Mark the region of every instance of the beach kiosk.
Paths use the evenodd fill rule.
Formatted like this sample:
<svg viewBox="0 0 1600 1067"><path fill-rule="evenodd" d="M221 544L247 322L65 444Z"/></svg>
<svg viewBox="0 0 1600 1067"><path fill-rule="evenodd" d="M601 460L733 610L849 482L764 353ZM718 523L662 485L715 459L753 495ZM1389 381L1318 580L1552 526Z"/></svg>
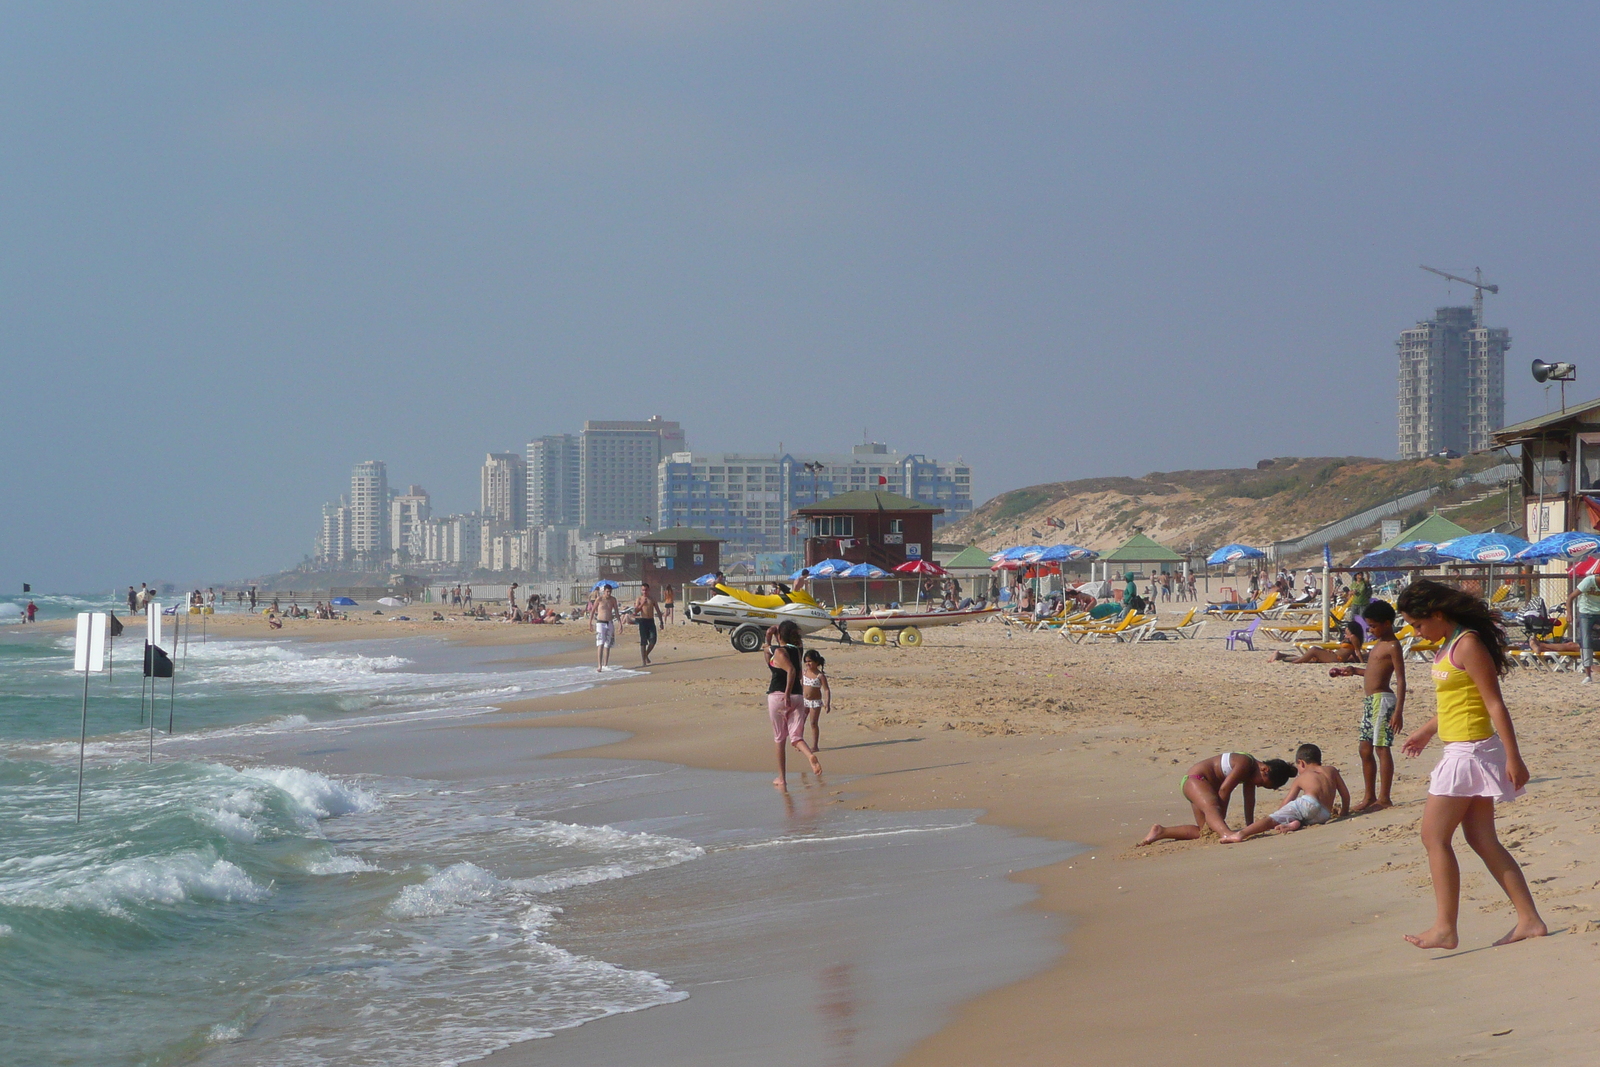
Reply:
<svg viewBox="0 0 1600 1067"><path fill-rule="evenodd" d="M1114 574L1119 576L1129 570L1131 564L1155 564L1158 571L1168 573L1187 562L1187 557L1163 546L1141 533L1135 533L1118 548L1101 556L1100 560L1104 569L1103 577L1108 579Z"/></svg>
<svg viewBox="0 0 1600 1067"><path fill-rule="evenodd" d="M659 598L662 587L671 586L678 602L684 601L684 585L703 575L717 572L721 568L720 549L723 539L712 536L708 531L687 527L670 527L639 538L636 544L648 550L641 568L641 579L649 582Z"/></svg>
<svg viewBox="0 0 1600 1067"><path fill-rule="evenodd" d="M716 572L721 567L720 548L723 541L706 531L684 527L671 527L639 538L636 542L598 551L596 556L600 578L622 584L646 581L658 595L663 586L671 585L675 598L682 600L685 584L705 574Z"/></svg>
<svg viewBox="0 0 1600 1067"><path fill-rule="evenodd" d="M828 558L841 558L855 563L868 563L890 572L910 559L933 559L933 518L944 513L945 509L897 494L878 490L862 490L844 493L798 509L796 514L809 522L810 531L805 543L805 562L808 567Z"/></svg>
<svg viewBox="0 0 1600 1067"><path fill-rule="evenodd" d="M1532 543L1562 532L1594 533L1600 530L1600 400L1594 400L1493 431L1490 436L1495 448L1520 447L1520 483L1522 498L1523 537ZM1550 602L1564 600L1568 592L1567 563L1555 560L1536 568L1553 576L1540 582L1540 595Z"/></svg>

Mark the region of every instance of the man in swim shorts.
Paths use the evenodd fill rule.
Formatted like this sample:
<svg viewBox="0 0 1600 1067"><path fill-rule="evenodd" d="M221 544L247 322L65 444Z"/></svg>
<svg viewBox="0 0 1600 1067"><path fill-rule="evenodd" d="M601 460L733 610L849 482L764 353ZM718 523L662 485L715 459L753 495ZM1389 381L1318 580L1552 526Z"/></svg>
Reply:
<svg viewBox="0 0 1600 1067"><path fill-rule="evenodd" d="M661 617L661 609L652 597L648 583L641 583L641 592L634 605L634 620L639 630L642 664L645 668L650 665L650 654L656 646L658 638L658 621Z"/></svg>
<svg viewBox="0 0 1600 1067"><path fill-rule="evenodd" d="M609 585L602 586L594 603L593 624L597 648L597 672L602 672L608 664L615 637L614 628L618 605Z"/></svg>
<svg viewBox="0 0 1600 1067"><path fill-rule="evenodd" d="M1279 810L1252 823L1239 832L1220 836L1223 843L1238 843L1250 837L1272 830L1282 833L1298 830L1307 825L1320 825L1335 817L1336 811L1349 812L1350 800L1348 789L1336 768L1322 766L1320 748L1313 744L1302 744L1296 752L1296 768L1298 772L1285 803ZM1335 794L1340 799L1337 808L1334 802Z"/></svg>

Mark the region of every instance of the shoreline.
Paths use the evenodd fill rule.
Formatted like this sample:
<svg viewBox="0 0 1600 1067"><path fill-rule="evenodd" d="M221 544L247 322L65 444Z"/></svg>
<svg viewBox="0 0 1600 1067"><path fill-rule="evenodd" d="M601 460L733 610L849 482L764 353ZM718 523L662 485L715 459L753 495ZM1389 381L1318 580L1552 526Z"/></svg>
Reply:
<svg viewBox="0 0 1600 1067"><path fill-rule="evenodd" d="M1091 846L1072 860L1012 875L1039 893L1029 908L1057 916L1056 961L1037 974L966 1001L899 1062L916 1067L977 1063L1143 1065L1160 1056L1192 1054L1201 1035L1243 1039L1242 1063L1299 1064L1339 1057L1370 1064L1530 1061L1556 1065L1588 1063L1597 1028L1582 1011L1584 981L1600 964L1600 852L1593 835L1600 785L1574 732L1595 722L1570 676L1518 671L1506 681L1507 696L1534 779L1528 796L1499 811L1500 835L1524 865L1553 936L1501 949L1486 947L1510 924L1508 907L1463 846L1463 947L1455 952L1420 952L1399 940L1431 916L1431 896L1416 828L1427 771L1438 750L1399 764L1394 809L1229 848L1207 841L1132 848L1151 822L1181 821L1188 812L1174 781L1193 760L1227 747L1278 755L1309 739L1354 780L1355 689L1314 667L1274 667L1260 654L1223 652L1217 640L1130 646L1069 646L1058 638L974 625L931 632L920 650L824 644L838 709L824 727L822 757L830 790L851 807L889 811L982 808L982 822L1031 837ZM771 746L758 702L760 657L739 655L700 627L666 629L651 672L562 695L504 702L463 728L497 730L595 726L624 731L626 738L552 758L650 759L691 767L770 774ZM647 1010L506 1049L485 1062L503 1066L542 1061L554 1045L623 1026L649 1042ZM455 641L509 646L588 637L581 623L549 628L505 625L490 633L444 633ZM343 626L308 635L270 631L254 616L237 636L269 639L416 636L397 627ZM1431 713L1432 691L1413 685L1409 721ZM586 647L559 654L569 666L593 661ZM624 640L617 650L628 669L637 649ZM1263 790L1258 810L1275 808L1278 795Z"/></svg>
<svg viewBox="0 0 1600 1067"><path fill-rule="evenodd" d="M1599 966L1600 858L1588 821L1600 807L1600 784L1557 734L1571 722L1564 676L1512 675L1506 687L1537 790L1499 813L1502 838L1525 865L1554 937L1488 951L1509 923L1509 909L1463 845L1463 947L1451 953L1418 951L1400 939L1431 919L1431 893L1415 826L1434 752L1400 765L1394 809L1232 847L1207 841L1132 848L1152 821L1182 821L1187 809L1173 782L1194 759L1227 746L1275 752L1312 739L1359 784L1352 689L1313 667L1275 667L1259 655L1225 653L1216 641L1131 646L1072 646L1041 634L1002 638L993 627L931 632L920 650L825 646L838 704L879 706L824 728L822 763L852 803L889 811L970 805L985 810L980 820L1031 837L1090 845L1079 858L1013 876L1040 892L1032 908L1064 917L1059 955L1046 971L963 1004L944 1027L899 1061L911 1067L954 1067L978 1062L1139 1065L1194 1051L1197 1036L1224 1029L1257 1048L1243 1063L1309 1063L1337 1055L1370 1064L1526 1061L1586 1064L1597 1025L1577 1016L1572 984ZM725 640L690 634L680 644L697 656L567 698L559 720L527 718L549 701L512 702L475 730L590 724L627 731L627 740L562 755L645 758L719 769L767 772L771 754L754 696L753 658L730 652ZM916 711L900 692L931 656L945 661L944 690ZM969 670L958 680L952 660L1013 660L1025 673ZM1413 722L1430 714L1432 693L1412 689ZM1078 699L1047 705L1070 678ZM1257 810L1276 808L1278 794L1262 790ZM1378 1021L1367 1020L1375 994L1385 1006ZM970 705L959 701L963 681L977 694Z"/></svg>

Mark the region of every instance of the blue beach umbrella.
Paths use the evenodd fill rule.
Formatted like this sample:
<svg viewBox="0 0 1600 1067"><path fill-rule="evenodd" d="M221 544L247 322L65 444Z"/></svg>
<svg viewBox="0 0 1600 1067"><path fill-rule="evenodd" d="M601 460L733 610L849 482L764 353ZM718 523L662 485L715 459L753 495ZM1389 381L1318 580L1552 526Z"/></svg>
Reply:
<svg viewBox="0 0 1600 1067"><path fill-rule="evenodd" d="M863 580L863 606L869 605L868 584L869 580L888 578L889 574L880 568L868 563L860 563L852 566L838 573L837 577L844 578L859 578Z"/></svg>
<svg viewBox="0 0 1600 1067"><path fill-rule="evenodd" d="M1499 563L1511 560L1514 556L1530 547L1530 543L1520 538L1504 534L1491 532L1458 537L1434 546L1439 555L1461 561L1479 563Z"/></svg>
<svg viewBox="0 0 1600 1067"><path fill-rule="evenodd" d="M1234 543L1223 546L1214 551L1206 560L1207 565L1217 565L1249 559L1266 559L1266 554L1263 550L1243 544Z"/></svg>
<svg viewBox="0 0 1600 1067"><path fill-rule="evenodd" d="M1550 534L1512 557L1518 561L1543 562L1554 559L1575 560L1600 550L1600 535L1573 531Z"/></svg>
<svg viewBox="0 0 1600 1067"><path fill-rule="evenodd" d="M613 589L617 588L617 583L603 579L598 581L591 587L591 591L598 590L604 588L609 589Z"/></svg>
<svg viewBox="0 0 1600 1067"><path fill-rule="evenodd" d="M813 578L822 577L831 578L841 576L843 572L854 566L850 561L839 558L830 558L808 567Z"/></svg>
<svg viewBox="0 0 1600 1067"><path fill-rule="evenodd" d="M1059 544L1028 553L1022 558L1027 562L1041 562L1046 563L1073 562L1097 559L1100 555L1093 550L1069 544Z"/></svg>
<svg viewBox="0 0 1600 1067"><path fill-rule="evenodd" d="M356 606L357 601L347 596L334 597L329 601L330 605L339 606Z"/></svg>

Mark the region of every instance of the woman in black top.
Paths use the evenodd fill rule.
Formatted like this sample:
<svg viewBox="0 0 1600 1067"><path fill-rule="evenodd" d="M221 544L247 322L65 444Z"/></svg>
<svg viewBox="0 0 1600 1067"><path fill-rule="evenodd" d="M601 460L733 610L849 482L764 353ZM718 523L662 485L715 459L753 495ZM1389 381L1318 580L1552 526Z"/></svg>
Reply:
<svg viewBox="0 0 1600 1067"><path fill-rule="evenodd" d="M806 719L802 693L801 669L803 644L798 626L791 619L767 630L767 663L770 673L767 701L774 734L778 775L773 784L777 788L786 790L786 746L791 744L807 757L813 773L821 775L821 766L814 752L802 737Z"/></svg>

